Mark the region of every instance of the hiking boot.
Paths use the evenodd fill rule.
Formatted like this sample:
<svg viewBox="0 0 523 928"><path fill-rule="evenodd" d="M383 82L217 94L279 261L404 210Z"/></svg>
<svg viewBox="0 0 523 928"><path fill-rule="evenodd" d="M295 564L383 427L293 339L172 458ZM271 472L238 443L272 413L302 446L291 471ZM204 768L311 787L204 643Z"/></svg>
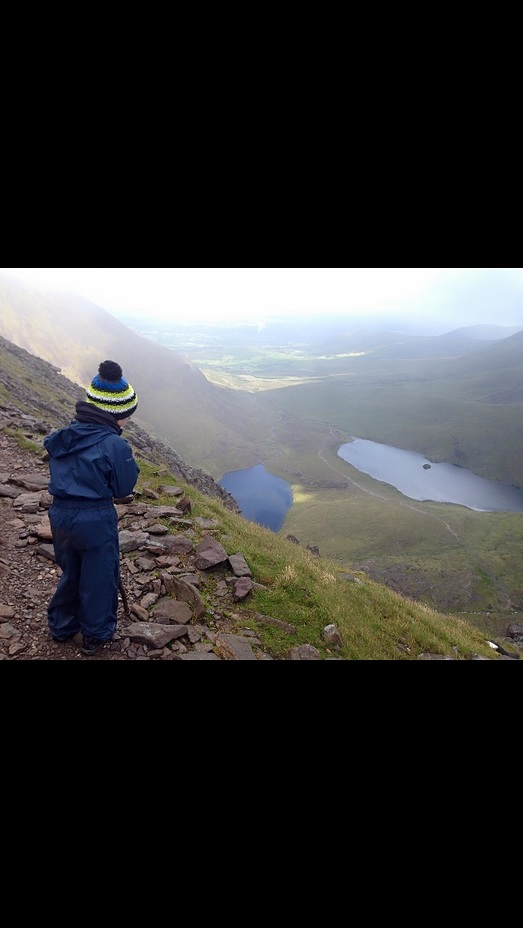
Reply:
<svg viewBox="0 0 523 928"><path fill-rule="evenodd" d="M55 635L51 635L52 641L58 643L65 643L73 639L79 633L77 632L73 632L75 633L61 637L59 637Z"/></svg>
<svg viewBox="0 0 523 928"><path fill-rule="evenodd" d="M92 656L105 646L104 645L108 642L99 639L89 638L83 637L83 645L80 651L85 655Z"/></svg>

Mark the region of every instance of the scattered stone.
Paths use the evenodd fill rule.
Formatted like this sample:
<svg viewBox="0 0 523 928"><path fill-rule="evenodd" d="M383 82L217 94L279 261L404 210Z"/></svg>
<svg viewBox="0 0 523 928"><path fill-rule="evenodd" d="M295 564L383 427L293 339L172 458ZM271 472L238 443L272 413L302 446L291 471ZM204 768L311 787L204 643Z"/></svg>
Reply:
<svg viewBox="0 0 523 928"><path fill-rule="evenodd" d="M254 584L251 579L247 577L243 577L234 584L234 597L235 601L241 601L246 599L252 592L254 588Z"/></svg>
<svg viewBox="0 0 523 928"><path fill-rule="evenodd" d="M290 659L294 661L298 660L303 661L321 660L321 654L317 649L310 645L302 645L291 649L291 654Z"/></svg>
<svg viewBox="0 0 523 928"><path fill-rule="evenodd" d="M323 637L327 644L332 647L339 648L343 646L343 640L339 631L336 625L329 625L324 628L323 633Z"/></svg>
<svg viewBox="0 0 523 928"><path fill-rule="evenodd" d="M243 577L252 577L252 573L247 563L243 554L237 554L228 557L229 564L235 576L240 578Z"/></svg>
<svg viewBox="0 0 523 928"><path fill-rule="evenodd" d="M228 561L228 556L226 551L222 545L210 535L200 543L196 549L195 563L198 569L203 570L208 570L221 565Z"/></svg>
<svg viewBox="0 0 523 928"><path fill-rule="evenodd" d="M149 504L143 497L156 499L157 494L138 493L117 503L116 510L119 518L122 585L131 614L125 612L123 599L119 602L118 627L115 638L91 659L81 653L81 635L65 643L53 643L47 629L47 607L61 575L55 561L48 514L52 499L47 490L49 476L45 457L38 463L34 453L22 449L11 435L2 431L2 419L19 428L16 411L0 406L0 660L274 660L270 654L264 652L255 631L246 627L251 616L257 627L267 623L289 635L289 648L282 660L337 660L341 658L323 654L309 644L293 647L297 632L293 625L268 616L233 608L256 589L264 589L255 579L241 551L229 556L223 546L210 534L201 539L201 534L219 528L219 521L191 517L192 507L183 492L168 494L177 497L176 507ZM233 500L206 475L200 475L166 452L165 460L172 460L172 475L222 499L223 504L238 512ZM337 626L327 626L323 636L332 652L343 645ZM523 637L523 626L513 624L504 643L517 647ZM130 429L134 444L148 454L150 438L145 439L135 427ZM495 659L520 659L494 643ZM419 660L452 660L441 655L423 654ZM319 558L319 549L309 546L309 552ZM347 579L361 581L347 574Z"/></svg>

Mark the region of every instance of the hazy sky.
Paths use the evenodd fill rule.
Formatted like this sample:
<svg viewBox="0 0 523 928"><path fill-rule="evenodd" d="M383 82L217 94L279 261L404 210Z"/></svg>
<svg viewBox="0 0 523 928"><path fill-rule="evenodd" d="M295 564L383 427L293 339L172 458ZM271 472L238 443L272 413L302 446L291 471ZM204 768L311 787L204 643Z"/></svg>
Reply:
<svg viewBox="0 0 523 928"><path fill-rule="evenodd" d="M38 287L72 290L117 315L147 315L152 319L167 318L171 320L205 321L237 319L258 323L275 315L338 313L360 315L420 318L420 322L436 318L444 328L487 322L507 326L523 325L523 268L0 268L0 273L19 277Z"/></svg>

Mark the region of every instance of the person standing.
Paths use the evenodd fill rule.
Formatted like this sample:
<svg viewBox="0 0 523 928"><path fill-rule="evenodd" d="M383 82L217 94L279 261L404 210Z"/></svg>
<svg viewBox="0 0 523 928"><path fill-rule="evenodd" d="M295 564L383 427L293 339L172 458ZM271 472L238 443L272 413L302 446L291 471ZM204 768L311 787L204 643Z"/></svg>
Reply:
<svg viewBox="0 0 523 928"><path fill-rule="evenodd" d="M75 419L68 426L52 433L43 442L48 453L50 474L49 492L53 499L49 514L56 562L62 572L54 595L48 605L48 626L53 641L65 642L81 631L83 638L82 654L92 656L114 637L117 626L118 597L120 578L120 555L118 521L114 500L130 496L134 491L140 471L129 443L122 435L123 429L138 407L137 396L132 386L124 379L121 365L106 359L102 364L87 390L86 399L77 403Z"/></svg>

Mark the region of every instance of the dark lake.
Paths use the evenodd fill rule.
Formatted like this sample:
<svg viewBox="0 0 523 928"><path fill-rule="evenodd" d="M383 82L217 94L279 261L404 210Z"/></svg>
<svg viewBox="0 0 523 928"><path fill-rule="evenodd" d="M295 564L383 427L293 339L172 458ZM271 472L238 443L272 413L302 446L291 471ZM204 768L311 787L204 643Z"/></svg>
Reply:
<svg viewBox="0 0 523 928"><path fill-rule="evenodd" d="M415 500L458 504L473 510L487 512L492 511L523 512L523 490L507 484L491 481L476 475L469 470L448 463L433 464L422 455L366 440L356 438L350 443L345 444L338 450L338 456L361 472L367 474L377 480L392 485L407 497Z"/></svg>
<svg viewBox="0 0 523 928"><path fill-rule="evenodd" d="M248 469L226 473L218 484L233 496L241 510L244 518L277 532L280 530L293 503L292 487L286 481L267 472L264 466L260 464Z"/></svg>

